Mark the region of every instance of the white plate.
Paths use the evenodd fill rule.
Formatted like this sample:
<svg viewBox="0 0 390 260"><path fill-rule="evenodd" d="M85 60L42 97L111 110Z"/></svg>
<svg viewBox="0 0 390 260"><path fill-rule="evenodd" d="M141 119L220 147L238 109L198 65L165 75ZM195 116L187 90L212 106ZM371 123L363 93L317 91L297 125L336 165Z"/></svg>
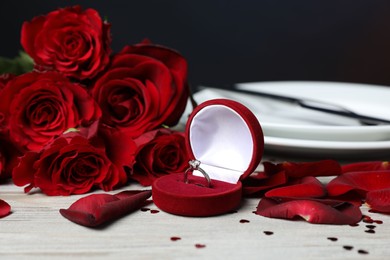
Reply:
<svg viewBox="0 0 390 260"><path fill-rule="evenodd" d="M390 125L377 125L373 126L361 125L359 121L347 118L309 110L280 101L257 97L261 102L272 103L272 111L262 109L256 105L249 104L257 115L264 129L265 135L270 136L299 139L318 140L341 141L379 141L390 140ZM298 98L303 98L331 103L342 106L357 113L368 116L379 117L390 120L390 87L362 84L327 82L314 82L296 81L294 82L270 82L248 83L236 84L240 88L254 91L258 90L262 92L287 96Z"/></svg>
<svg viewBox="0 0 390 260"><path fill-rule="evenodd" d="M387 160L390 156L390 141L366 142L339 142L310 140L294 139L264 136L265 146L265 150L268 152L291 156L320 157L324 159L329 158L357 159L364 160L371 159L378 160L382 159Z"/></svg>
<svg viewBox="0 0 390 260"><path fill-rule="evenodd" d="M193 96L198 103L217 98L226 98L235 100L247 106L258 118L264 130L266 151L295 155L347 158L376 158L381 156L390 157L390 125L364 126L357 120L301 108L284 102L247 94L212 88L205 88ZM339 104L355 112L370 116L381 117L385 119L390 119L390 87L345 83L323 82L263 82L259 83L252 83L238 84L242 88L254 90L258 89L265 92L300 98L307 98ZM189 107L183 117L183 125L190 111Z"/></svg>

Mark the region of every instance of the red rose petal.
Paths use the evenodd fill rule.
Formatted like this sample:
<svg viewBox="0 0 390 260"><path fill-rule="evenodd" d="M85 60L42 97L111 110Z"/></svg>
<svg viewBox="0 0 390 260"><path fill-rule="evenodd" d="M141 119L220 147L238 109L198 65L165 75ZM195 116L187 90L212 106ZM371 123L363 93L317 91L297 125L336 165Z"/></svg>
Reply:
<svg viewBox="0 0 390 260"><path fill-rule="evenodd" d="M151 190L146 190L144 191L127 191L119 193L115 195L103 194L93 194L80 199L75 202L67 209L60 209L61 215L70 220L78 224L90 227L94 227L114 220L140 208L144 205L146 201L151 195Z"/></svg>
<svg viewBox="0 0 390 260"><path fill-rule="evenodd" d="M326 196L326 190L323 184L319 180L314 177L309 176L301 179L296 180L290 183L290 185L277 188L275 188L265 193L265 197L304 197L309 198L322 197Z"/></svg>
<svg viewBox="0 0 390 260"><path fill-rule="evenodd" d="M3 200L0 199L0 218L4 217L10 214L11 210L11 208L9 204Z"/></svg>
<svg viewBox="0 0 390 260"><path fill-rule="evenodd" d="M243 180L242 182L243 186L243 192L245 196L252 196L257 194L263 191L268 190L271 188L285 184L287 181L287 177L284 171L282 171L275 174L273 174L269 176L263 172L261 172L255 175L251 175Z"/></svg>
<svg viewBox="0 0 390 260"><path fill-rule="evenodd" d="M371 171L351 172L345 173L337 177L328 183L327 188L328 192L330 196L337 196L345 194L349 192L353 191L360 195L361 197L365 196L367 192L377 190L384 189L390 187L390 170L381 170L379 171Z"/></svg>
<svg viewBox="0 0 390 260"><path fill-rule="evenodd" d="M342 173L353 172L368 171L385 170L390 169L390 165L389 162L385 161L370 161L368 162L360 162L343 165L341 166L342 172Z"/></svg>
<svg viewBox="0 0 390 260"><path fill-rule="evenodd" d="M322 161L310 162L297 163L289 162L285 162L281 164L286 173L289 177L298 178L309 176L317 177L320 176L332 176L341 174L341 168L340 164L336 161L332 160L320 160Z"/></svg>
<svg viewBox="0 0 390 260"><path fill-rule="evenodd" d="M311 176L315 177L322 176L332 176L341 174L341 168L340 164L336 161L332 160L320 160L322 161L296 163L292 162L285 162L277 164L274 164L270 162L263 162L264 167L264 171L268 174L273 174L284 170L289 177L296 178L301 178L307 176Z"/></svg>
<svg viewBox="0 0 390 260"><path fill-rule="evenodd" d="M388 189L385 189L373 191L368 192L366 198L366 202L372 210L379 212L386 213L390 213L390 188L386 188Z"/></svg>
<svg viewBox="0 0 390 260"><path fill-rule="evenodd" d="M317 224L354 224L361 220L362 214L359 208L349 203L340 203L337 205L331 206L331 205L322 203L317 200L294 200L280 203L275 200L267 198L263 198L258 205L256 214L266 217L288 219L293 219L300 217L304 219L310 223Z"/></svg>
<svg viewBox="0 0 390 260"><path fill-rule="evenodd" d="M34 152L28 152L24 154L24 155L20 160L18 166L15 167L12 172L12 178L15 185L20 186L24 186L28 184L30 184L24 188L26 193L30 191L35 185L34 178L33 164L39 159L39 154Z"/></svg>

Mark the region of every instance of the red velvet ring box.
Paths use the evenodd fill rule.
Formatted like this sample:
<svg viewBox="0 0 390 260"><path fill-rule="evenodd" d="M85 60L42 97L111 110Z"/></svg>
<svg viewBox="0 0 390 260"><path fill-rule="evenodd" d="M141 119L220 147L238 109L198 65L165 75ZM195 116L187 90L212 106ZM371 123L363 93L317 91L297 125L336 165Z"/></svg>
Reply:
<svg viewBox="0 0 390 260"><path fill-rule="evenodd" d="M198 170L194 170L189 174L187 184L184 180L184 173L163 176L156 180L152 187L153 201L160 209L169 213L186 216L211 216L226 213L239 207L242 196L242 185L240 181L252 173L259 164L263 153L264 139L261 127L257 119L249 109L237 102L225 99L216 99L204 102L194 109L186 125L186 135L187 145L192 158L200 161L200 168L204 170L211 179L211 186L207 187L208 181Z"/></svg>

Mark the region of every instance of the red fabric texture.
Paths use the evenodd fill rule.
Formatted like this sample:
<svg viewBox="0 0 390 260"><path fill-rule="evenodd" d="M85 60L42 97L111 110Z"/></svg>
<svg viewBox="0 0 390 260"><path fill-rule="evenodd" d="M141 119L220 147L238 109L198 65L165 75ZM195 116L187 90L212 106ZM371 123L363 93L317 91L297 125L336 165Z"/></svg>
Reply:
<svg viewBox="0 0 390 260"><path fill-rule="evenodd" d="M206 178L189 175L188 177L189 183L184 183L184 174L174 174L165 176L158 179L153 183L152 190L154 203L162 210L172 214L187 216L198 217L211 216L226 213L236 208L240 205L242 193L242 186L240 181L236 184L232 184L216 180L211 180L211 187L205 187L207 184Z"/></svg>
<svg viewBox="0 0 390 260"><path fill-rule="evenodd" d="M187 122L186 126L187 146L191 157L194 158L194 154L191 150L191 146L189 138L190 126L192 121L197 113L202 109L208 106L213 105L224 105L232 109L239 114L246 123L251 133L253 140L253 145L254 147L252 159L249 165L247 170L241 175L241 180L253 173L259 164L261 160L263 154L264 148L264 138L261 126L255 115L246 107L240 103L232 100L224 99L214 99L205 102L196 107L190 116Z"/></svg>
<svg viewBox="0 0 390 260"><path fill-rule="evenodd" d="M203 177L189 176L189 183L184 183L184 174L178 174L161 177L154 182L152 187L154 203L161 209L172 214L197 217L210 216L226 213L237 208L240 204L242 196L242 185L240 181L236 184L233 184L217 180L211 180L211 187L207 187L207 182ZM250 175L260 163L263 152L264 144L264 139L261 127L257 119L251 111L243 105L235 101L224 99L216 99L204 102L195 109L187 122L186 128L187 146L191 157L195 159L191 146L189 137L190 135L190 127L195 115L205 107L213 105L223 105L233 110L239 114L246 123L251 133L253 141L253 155L247 169L241 176L242 179Z"/></svg>

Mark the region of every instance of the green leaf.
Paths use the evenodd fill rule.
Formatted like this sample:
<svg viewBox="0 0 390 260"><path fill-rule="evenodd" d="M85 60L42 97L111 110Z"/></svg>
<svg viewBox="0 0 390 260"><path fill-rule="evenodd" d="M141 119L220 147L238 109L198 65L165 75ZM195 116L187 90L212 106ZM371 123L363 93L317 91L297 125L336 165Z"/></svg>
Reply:
<svg viewBox="0 0 390 260"><path fill-rule="evenodd" d="M0 74L9 73L17 75L32 71L33 69L34 63L32 58L26 53L22 51L20 51L18 56L12 59L7 58L3 57L0 57Z"/></svg>

